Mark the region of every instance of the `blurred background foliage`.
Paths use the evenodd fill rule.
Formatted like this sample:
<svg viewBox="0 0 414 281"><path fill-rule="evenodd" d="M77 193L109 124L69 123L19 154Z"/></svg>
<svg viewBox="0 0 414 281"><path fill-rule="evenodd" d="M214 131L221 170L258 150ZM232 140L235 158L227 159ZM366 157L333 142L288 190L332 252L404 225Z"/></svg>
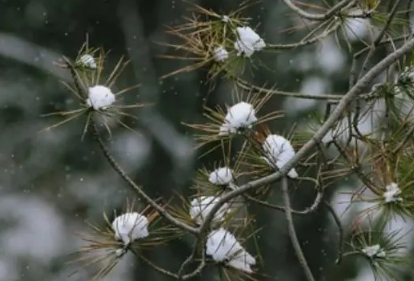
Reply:
<svg viewBox="0 0 414 281"><path fill-rule="evenodd" d="M124 207L126 198L135 198L133 194L110 168L90 137L80 140L83 128L82 120L73 121L49 131L39 131L61 120L57 117L41 118L42 114L70 108L77 101L58 80L69 80L69 74L53 64L63 55L74 58L89 33L90 45L110 50L109 63L113 66L123 54L132 62L118 80L116 87L121 88L139 83L142 87L125 94L125 103L146 102L155 104L151 108L132 111L142 121L130 125L142 134L134 134L119 126L112 126L111 151L128 173L153 197L171 198L177 194L191 195L189 187L196 168L221 160L220 153L213 153L199 161L194 153L191 133L181 122L202 122L203 102L210 106L231 104L232 83L218 79L212 93L205 84L206 73L201 70L177 75L161 81L157 78L183 66L186 62L161 59L159 55L168 54L171 50L161 44L175 41L165 33L165 27L182 23L182 17L190 15L190 5L178 0L91 0L87 1L19 0L0 0L0 188L0 281L89 280L91 272L67 261L81 243L75 232L88 232L87 221L103 225L102 212L110 213L115 209L119 211ZM331 36L315 45L279 52L257 54L256 68L246 74L257 85L277 85L278 89L309 94L332 93L343 93L347 91L351 57L344 41ZM317 280L373 280L366 265L358 258L346 259L339 267L334 264L337 252L338 233L329 214L322 208L305 217L296 217L296 226L305 254ZM290 243L283 214L252 206L252 211L257 214L257 227L261 229L256 240L263 262L263 276L255 276L259 280L305 280ZM264 0L245 10L244 15L252 18L251 24L267 42L284 43L296 42L309 32L309 28L292 13L281 1ZM286 110L286 118L272 122L271 130L278 133L288 133L294 121L306 129L312 112L324 109L324 102L277 97L267 103L263 111ZM105 280L163 280L167 278L128 255ZM157 264L176 270L190 252L192 244L185 239L173 242L170 247L148 251L147 256ZM355 49L362 48L361 38L369 38L370 30L366 23L355 21L339 35L340 39L347 35ZM240 0L200 0L191 2L224 14L240 6ZM302 183L292 194L295 208L305 208L313 202L315 191ZM358 183L345 179L328 189L326 199L337 203L347 196L332 196L345 188L356 188ZM196 280L215 280L217 273L207 271ZM335 2L316 1L305 1L324 7ZM349 234L349 217L343 216L344 229ZM333 204L338 212L346 208L340 204ZM280 201L280 193L273 192L274 201ZM400 226L409 229L411 224L400 222ZM405 280L412 280L408 272ZM254 249L253 241L247 248ZM76 274L68 277L75 270L79 270Z"/></svg>

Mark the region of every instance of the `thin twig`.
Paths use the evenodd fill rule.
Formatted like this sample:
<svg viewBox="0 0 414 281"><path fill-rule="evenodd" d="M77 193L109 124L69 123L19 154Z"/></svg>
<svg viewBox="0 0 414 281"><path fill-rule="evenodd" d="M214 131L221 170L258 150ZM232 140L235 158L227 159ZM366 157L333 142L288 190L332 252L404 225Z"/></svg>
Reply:
<svg viewBox="0 0 414 281"><path fill-rule="evenodd" d="M283 91L272 88L267 88L254 85L251 84L243 79L239 77L235 77L235 78L237 85L246 90L255 90L259 92L271 93L272 94L289 97L301 99L322 100L332 100L336 101L340 100L343 96L344 95L334 94L320 94L314 95L308 94L298 93Z"/></svg>
<svg viewBox="0 0 414 281"><path fill-rule="evenodd" d="M413 33L411 23L411 14L412 10L411 8L413 1L414 0L408 0L407 2L407 6L405 16L407 23L407 27L409 35L412 36Z"/></svg>
<svg viewBox="0 0 414 281"><path fill-rule="evenodd" d="M196 269L189 273L183 276L182 275L182 280L187 280L192 278L201 273L201 272L204 268L206 265L206 250L205 246L204 239L203 235L198 236L200 237L199 241L196 243L200 242L201 244L201 260L199 264Z"/></svg>
<svg viewBox="0 0 414 281"><path fill-rule="evenodd" d="M338 30L342 23L339 19L335 19L333 25L329 28L325 30L320 34L316 36L312 37L308 39L304 39L296 43L284 44L267 44L266 49L279 50L293 49L313 44L326 38L330 35Z"/></svg>
<svg viewBox="0 0 414 281"><path fill-rule="evenodd" d="M104 143L99 133L95 120L92 116L91 123L92 131L96 141L98 142L100 148L106 159L112 167L117 174L127 183L129 187L133 190L150 205L159 212L161 216L162 216L173 224L191 233L197 233L197 229L182 222L171 216L163 207L159 205L149 196L142 190L142 188L135 184L135 182L128 176L111 155L108 149Z"/></svg>
<svg viewBox="0 0 414 281"><path fill-rule="evenodd" d="M200 239L197 239L194 245L192 253L187 258L182 264L178 272L177 277L178 275L178 280L186 280L191 278L195 276L200 273L205 266L205 248L204 237L200 235ZM201 246L201 261L197 267L193 272L183 275L184 270L186 266L196 258L197 251L199 246Z"/></svg>
<svg viewBox="0 0 414 281"><path fill-rule="evenodd" d="M301 17L309 20L318 21L324 21L340 13L342 8L346 7L350 7L356 3L358 1L354 0L343 0L337 4L325 13L323 14L317 14L309 13L303 10L298 7L290 0L283 0L283 1L289 8L295 12ZM365 15L361 14L361 18Z"/></svg>
<svg viewBox="0 0 414 281"><path fill-rule="evenodd" d="M295 215L306 215L308 214L316 211L322 201L324 193L324 189L322 188L320 189L319 189L315 198L311 206L308 207L303 210L295 210L291 209L291 213ZM277 205L273 204L260 200L248 195L244 195L244 197L248 200L268 208L277 210L285 212L286 210L284 206Z"/></svg>
<svg viewBox="0 0 414 281"><path fill-rule="evenodd" d="M397 146L393 151L392 153L393 155L397 155L400 151L405 145L410 140L414 133L414 127L411 127L404 138Z"/></svg>
<svg viewBox="0 0 414 281"><path fill-rule="evenodd" d="M366 57L361 70L359 77L360 77L366 72L368 64L374 54L377 47L381 41L384 36L394 17L397 11L397 9L401 1L402 0L396 0L393 5L391 10L387 17L387 19L383 27L373 43L370 48L370 50ZM392 3L391 1L390 4Z"/></svg>
<svg viewBox="0 0 414 281"><path fill-rule="evenodd" d="M142 260L151 267L155 269L157 271L165 275L173 278L178 279L178 276L175 274L154 264L153 262L143 256L138 254L135 250L131 248L131 252L140 259Z"/></svg>
<svg viewBox="0 0 414 281"><path fill-rule="evenodd" d="M281 179L282 191L282 195L284 203L286 219L288 224L288 228L289 236L298 259L303 269L308 281L316 281L307 263L306 259L302 250L296 233L292 215L290 202L288 190L288 185L287 178L285 177Z"/></svg>
<svg viewBox="0 0 414 281"><path fill-rule="evenodd" d="M371 46L367 46L359 51L353 55L353 59L352 59L350 75L349 82L349 88L350 90L355 83L356 83L357 75L357 68L358 64L357 63L360 57L366 52L371 50ZM410 37L408 33L404 35L393 38L389 38L381 41L382 42L377 45L377 49L380 46L388 46L388 44L392 44L396 42L403 41Z"/></svg>
<svg viewBox="0 0 414 281"><path fill-rule="evenodd" d="M334 220L334 221L338 228L338 234L339 238L338 245L338 256L336 261L334 262L338 265L341 263L343 254L343 240L344 233L342 225L340 220L338 216L333 208L328 202L324 201L323 200L324 205L328 210Z"/></svg>
<svg viewBox="0 0 414 281"><path fill-rule="evenodd" d="M352 252L347 252L342 255L344 257L346 257L356 255L361 255L365 257L366 257L366 255L359 251L350 251Z"/></svg>
<svg viewBox="0 0 414 281"><path fill-rule="evenodd" d="M186 266L195 259L197 250L198 248L198 241L195 241L192 252L181 265L179 270L177 274L178 277L177 278L178 280L182 279L182 276Z"/></svg>

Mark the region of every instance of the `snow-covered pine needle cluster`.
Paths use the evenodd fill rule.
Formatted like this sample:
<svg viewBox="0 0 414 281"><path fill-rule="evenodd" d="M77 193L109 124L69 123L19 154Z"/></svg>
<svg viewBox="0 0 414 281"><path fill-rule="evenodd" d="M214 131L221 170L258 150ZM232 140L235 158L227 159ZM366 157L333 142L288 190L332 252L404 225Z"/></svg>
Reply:
<svg viewBox="0 0 414 281"><path fill-rule="evenodd" d="M220 197L214 196L201 196L194 198L191 202L190 211L190 215L193 220L199 225L203 224L206 218L211 211L215 204L220 201ZM215 214L212 221L213 223L225 221L227 215L231 212L231 208L229 204L225 203L219 209Z"/></svg>
<svg viewBox="0 0 414 281"><path fill-rule="evenodd" d="M357 228L355 233L352 238L350 244L353 249L350 253L350 256L355 255L362 255L368 260L368 264L371 269L376 280L399 280L396 276L397 268L403 269L412 267L412 262L404 256L408 251L407 244L402 241L404 238L404 234L399 230L381 230L377 231L372 229L366 230L362 230L361 228Z"/></svg>
<svg viewBox="0 0 414 281"><path fill-rule="evenodd" d="M115 96L109 88L101 85L96 85L92 87L89 87L88 94L87 104L95 110L104 110L115 102Z"/></svg>
<svg viewBox="0 0 414 281"><path fill-rule="evenodd" d="M258 152L255 162L267 167L264 176L269 175L281 168L296 155L290 141L281 136L261 131L261 125L265 126L266 122L282 116L280 113L271 113L260 117L260 110L265 102L269 100L270 95L257 98L256 92L251 92L244 99L238 94L233 106L227 106L226 110L216 109L207 109L210 119L215 122L210 124L189 125L189 127L206 132L206 142L216 143L218 148L223 152L223 160L227 165L219 167L211 171L202 173L203 178L197 181L195 187L198 191L197 196L191 202L189 212L192 220L198 225L203 226L215 206L228 194L237 190L241 184L240 180L244 174L243 170L247 170L246 175L257 168L254 161L246 161L246 156L252 151ZM231 273L241 276L254 273L253 267L256 263L256 259L242 247L232 228L249 228L250 221L249 215L246 209L246 203L241 197L237 197L233 200L227 201L219 207L211 219L210 230L206 245L206 254L212 258L224 270L231 268ZM290 178L295 179L299 177L296 169L292 168L287 174ZM258 134L264 134L264 139L258 139ZM255 202L261 202L257 197ZM236 144L240 139L241 145ZM231 147L233 152L229 149L226 148ZM240 149L239 153L235 149Z"/></svg>
<svg viewBox="0 0 414 281"><path fill-rule="evenodd" d="M237 87L234 91L234 102L230 105L225 105L225 108L217 106L213 108L205 107L205 115L208 120L206 123L194 124L184 124L198 132L195 136L195 140L199 148L208 144L216 144L216 148L220 147L220 143L224 141L225 143L229 142L234 138L253 138L255 133L264 123L283 117L283 111L274 111L266 114L262 114L262 110L264 105L271 100L272 93L261 95L254 91L238 93L239 89Z"/></svg>
<svg viewBox="0 0 414 281"><path fill-rule="evenodd" d="M209 176L209 180L212 184L219 185L228 185L234 181L234 171L228 167L220 167L211 172Z"/></svg>
<svg viewBox="0 0 414 281"><path fill-rule="evenodd" d="M282 167L294 157L295 152L290 141L279 135L273 134L268 131L263 132L262 128L267 122L283 116L279 111L260 116L260 112L264 104L269 101L271 94L258 96L253 90L244 97L236 91L235 102L230 106L226 106L226 110L217 107L214 109L206 108L207 116L212 123L187 125L191 128L204 132L205 136L195 135L196 141L200 142L199 148L205 144L210 143L223 152L223 158L217 161L224 161L227 165L219 167L211 171L202 173L204 177L196 182L195 188L199 191L197 197L191 201L189 212L192 220L198 225L203 226L215 206L228 194L239 189L242 184L240 180L244 174L248 176L258 163L266 167L265 171L262 176L270 175ZM248 228L251 223L244 199L240 196L226 202L217 209L211 219L210 230L206 245L206 254L212 258L224 270L231 268L231 273L240 276L254 273L253 267L256 263L256 259L242 247L232 228ZM295 167L286 174L290 178L295 179L299 177ZM247 161L246 156L253 151L258 154L254 161ZM258 135L263 135L263 138L258 138ZM261 202L257 197L255 202Z"/></svg>
<svg viewBox="0 0 414 281"><path fill-rule="evenodd" d="M91 54L87 54L88 53L81 55L81 56L76 62L76 63L78 66L92 69L96 69L97 68L97 64L95 59Z"/></svg>
<svg viewBox="0 0 414 281"><path fill-rule="evenodd" d="M105 227L102 228L90 223L92 233L84 234L79 234L85 244L76 254L80 257L72 261L79 262L83 262L85 267L98 266L99 268L94 275L93 280L98 280L106 276L118 263L127 253L131 252L141 258L141 250L153 247L167 242L171 238L163 236L170 233L163 227L156 227L159 217L157 211L152 211L148 206L139 212L134 210L134 203L126 202L126 211L119 215L115 214L114 218L111 222L107 215L104 214Z"/></svg>
<svg viewBox="0 0 414 281"><path fill-rule="evenodd" d="M388 185L386 185L386 191L385 191L383 196L384 196L385 203L388 203L396 201L400 201L404 200L400 197L401 191L396 183L393 182Z"/></svg>
<svg viewBox="0 0 414 281"><path fill-rule="evenodd" d="M126 247L135 240L147 237L149 235L148 230L148 219L144 216L136 212L132 212L130 213L126 213L115 218L112 224L112 228L115 234L115 240L121 240Z"/></svg>
<svg viewBox="0 0 414 281"><path fill-rule="evenodd" d="M325 147L331 146L329 160L336 167L322 174L322 180L327 184L342 183L350 177L357 178L358 186L352 193L346 210L352 222L351 229L360 226L364 231L364 242L355 247L356 252L366 257L377 280L398 280L397 268L404 269L407 264L412 264L413 260L408 256L397 236L409 236L411 231L405 230L405 224L411 224L414 213L414 180L413 167L414 148L412 140L414 129L413 115L414 103L414 74L412 61L398 66L399 70L382 82L373 84L371 90L364 93L360 100L354 101L359 105L341 118L332 132L329 139L325 139ZM405 221L404 225L398 222ZM377 237L375 241L371 236Z"/></svg>
<svg viewBox="0 0 414 281"><path fill-rule="evenodd" d="M77 57L73 60L63 57L61 62L57 63L58 66L69 70L73 80L71 84L63 82L66 87L76 98L81 106L75 109L55 112L43 115L44 116L62 116L66 118L45 129L52 129L71 121L78 119L82 116L86 116L86 121L83 129L82 140L91 125L92 120L105 128L111 136L111 124L117 124L131 131L131 128L121 119L126 118L137 118L126 111L128 109L132 109L145 106L141 103L131 104L119 104L117 97L138 87L138 84L115 92L111 89L115 88L116 81L129 62L124 60L122 56L111 72L105 73L107 54L103 49L97 48L90 49L88 41L81 48Z"/></svg>
<svg viewBox="0 0 414 281"><path fill-rule="evenodd" d="M243 5L237 10L227 15L221 15L209 10L207 10L197 5L193 5L194 11L192 17L187 18L187 22L179 26L171 27L168 33L178 38L183 43L175 45L167 45L177 50L184 51L192 57L198 58L197 62L193 64L167 74L163 78L182 72L190 71L202 67L208 67L209 74L210 78L214 78L217 74L222 73L227 76L231 76L236 73L243 72L246 59L250 61L255 53L262 51L268 46L265 41L249 24L249 19L241 16L241 12L250 5ZM178 55L167 55L166 58L171 59L183 60L186 56L177 54Z"/></svg>
<svg viewBox="0 0 414 281"><path fill-rule="evenodd" d="M238 9L226 15L219 14L197 5L193 14L184 24L170 29L168 33L180 38L181 44L165 44L184 54L164 57L186 60L190 57L194 64L177 70L162 77L207 67L209 83L220 75L234 82L235 99L226 106L205 107L206 121L199 124L185 124L199 133L194 136L198 148L207 148L204 155L218 156L215 152L220 151L220 159L213 159L225 165L209 170L194 186L198 193L182 198L186 206L183 212L172 199L168 205L161 205L153 199L124 172L111 155L99 133L95 118L102 118L104 127L110 132L110 117L136 117L119 110L142 105L120 105L121 99L117 97L137 86L115 92L117 78L128 63L121 58L111 73L103 73L107 54L101 49L92 49L85 43L74 60L65 59L60 65L69 70L73 79L73 84L65 84L80 102L81 108L54 113L68 118L50 127L55 127L86 114L85 134L92 123L98 145L113 168L151 209L157 210L156 215L129 209L111 222L106 218L106 229L93 228L99 235L84 240L89 244L78 251L87 255L102 249L106 254L93 258L90 263L106 261L105 267L98 272L97 277L104 277L126 253L131 252L162 274L181 280L187 280L202 273L212 260L225 280L252 280L259 264L254 256L257 251L248 251L242 245L246 237L256 236L258 224L251 212L250 205L285 212L293 248L309 281L314 279L297 240L291 214L310 215L323 204L332 215L340 233L338 245L338 265L342 258L358 254L366 258L375 274L387 280L396 280L392 274L396 264L402 264L409 259L401 254L402 247L396 234L385 229L385 225L394 217L414 218L414 146L412 140L414 129L414 74L412 62L405 60L396 52L393 59L402 70L395 81L387 81L368 93L359 92L348 106L341 109L343 99L355 90L354 86L364 74L365 69L379 67L366 64L359 66L356 53L370 61L370 55L364 56L365 52L375 52L388 44L398 47L396 43L409 41L407 36L396 39L384 23L389 22L370 4L362 10L354 10L354 5L335 5L325 15L302 11L297 1L283 1L300 17L305 18L307 22L316 22L316 28L310 23L311 35L295 43L283 44L271 44L262 38L249 20L240 14L249 6L244 4ZM365 47L352 55L356 68L361 67L360 73L352 73L349 82L351 90L347 93L310 95L257 86L246 81L245 68L253 63L256 54L267 49L279 50L299 48L334 36L340 41L339 30L350 27L349 22L355 20L384 26L384 38L377 38L379 45L374 48ZM273 104L270 100L271 95L278 95L277 104L283 96L328 101L324 117L316 113L318 125L327 124L334 132L329 140L319 141L316 133L305 137L301 155L307 155L297 160L295 148L302 146L297 128L293 124L288 128L293 134L276 134L269 122L284 116L282 112L263 113ZM354 224L377 212L373 223L363 224L374 228L360 235L353 235L350 245L354 250L343 254L342 239L349 239L335 212L325 200L324 191L334 181L347 180L351 174L361 184L363 190L356 190L352 195L353 202L368 202L371 206L359 212ZM192 236L195 245L177 273L157 266L141 255L139 249L145 246L156 247L169 239L182 238L183 235ZM300 194L308 185L301 186L304 181L312 182L312 192L316 194L311 206L302 210L291 210L288 189L295 186ZM340 116L349 123L327 121L331 116ZM284 207L272 201L282 193ZM275 196L269 196L269 192L261 192L264 188L281 192ZM198 263L193 272L188 272L186 266L193 263ZM161 215L162 227L155 223L154 218ZM346 39L351 51L359 48ZM333 114L332 104L338 104L339 111ZM332 148L336 151L334 157L325 153ZM119 118L118 124L131 129ZM292 162L292 167L285 171L286 164ZM374 125L368 126L366 120L373 120ZM391 71L385 79L393 79ZM227 269L238 276L228 274Z"/></svg>
<svg viewBox="0 0 414 281"><path fill-rule="evenodd" d="M224 166L226 167L220 167L214 170L207 175L203 172L200 172L199 186L196 186L201 192L206 194L194 198L191 202L189 212L192 220L194 220L198 225L202 225L216 203L217 204L225 194L227 188L231 189L237 188L235 184L235 173L230 167ZM218 210L215 214L212 221L213 223L220 222L231 219L237 209L234 204L226 201ZM218 188L211 189L211 192L207 192L200 187L202 186L206 186L205 181L208 176L208 183ZM213 195L206 195L211 194Z"/></svg>
<svg viewBox="0 0 414 281"><path fill-rule="evenodd" d="M249 227L251 223L251 219L244 214L242 215L245 205L237 199L224 202L214 212L209 223L207 220L213 210L223 199L228 193L236 189L237 172L228 166L221 166L209 172L206 170L200 170L199 174L199 178L195 183L197 194L191 201L189 205L188 212L190 220L200 227L206 227L206 241L204 245L206 257L210 257L215 264L228 275L239 278L244 275L253 273L251 266L256 264L255 258L242 247L239 240L231 231L240 228L244 229ZM182 216L182 221L188 221L186 216ZM175 209L173 213L180 213Z"/></svg>
<svg viewBox="0 0 414 281"><path fill-rule="evenodd" d="M234 44L235 49L238 51L237 55L243 55L247 57L249 57L253 55L255 51L260 51L266 47L266 43L264 41L251 27L247 26L242 26L244 27L238 27L236 28L237 34L237 39L235 43Z"/></svg>
<svg viewBox="0 0 414 281"><path fill-rule="evenodd" d="M287 139L280 135L272 134L267 137L263 145L263 149L266 154L263 158L269 165L275 168L280 169L288 163L294 156L295 152L291 144ZM295 168L292 168L287 175L292 178L297 178L298 176L297 172L296 172Z"/></svg>
<svg viewBox="0 0 414 281"><path fill-rule="evenodd" d="M265 41L250 27L248 26L236 27L236 39L234 43L234 48L237 52L237 56L244 56L249 58L256 52L263 50L266 46ZM213 54L213 59L217 62L222 62L228 59L231 53L223 46L219 45L214 49Z"/></svg>
<svg viewBox="0 0 414 281"><path fill-rule="evenodd" d="M213 51L213 59L217 62L222 62L228 59L229 57L229 52L221 45L219 46L217 46Z"/></svg>
<svg viewBox="0 0 414 281"><path fill-rule="evenodd" d="M258 120L256 116L256 111L253 106L254 105L244 102L239 102L229 108L227 113L224 119L224 121L219 130L219 134L220 136L238 133L244 129L251 129Z"/></svg>
<svg viewBox="0 0 414 281"><path fill-rule="evenodd" d="M212 231L208 236L206 244L206 254L211 256L215 261L248 273L252 273L251 266L255 265L256 261L254 257L245 250L233 234L223 228L219 228L219 229Z"/></svg>
<svg viewBox="0 0 414 281"><path fill-rule="evenodd" d="M380 258L384 258L386 257L386 253L385 252L381 247L380 245L376 244L371 246L366 246L366 247L362 249L362 252L367 255L370 259L374 259L378 257Z"/></svg>

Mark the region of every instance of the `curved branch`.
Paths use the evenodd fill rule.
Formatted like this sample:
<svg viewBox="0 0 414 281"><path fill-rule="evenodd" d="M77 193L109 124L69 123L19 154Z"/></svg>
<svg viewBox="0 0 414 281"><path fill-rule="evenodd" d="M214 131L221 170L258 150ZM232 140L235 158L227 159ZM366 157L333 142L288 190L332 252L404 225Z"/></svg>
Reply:
<svg viewBox="0 0 414 281"><path fill-rule="evenodd" d="M199 233L205 232L213 219L216 212L220 209L223 204L236 197L252 189L275 182L285 175L312 149L320 142L338 120L342 118L343 114L347 109L349 104L358 97L371 82L387 68L408 53L414 48L414 39L410 39L400 48L390 54L364 75L364 77L357 82L340 101L333 112L329 116L326 121L313 136L295 155L295 156L278 171L268 176L249 182L230 192L223 196L213 207L207 216L203 224L199 229Z"/></svg>
<svg viewBox="0 0 414 281"><path fill-rule="evenodd" d="M327 209L331 215L334 220L336 225L337 225L339 233L338 250L338 255L337 259L335 263L338 264L340 264L342 260L343 254L343 238L344 234L342 225L340 220L338 216L333 208L330 204L325 201L323 201L324 205Z"/></svg>
<svg viewBox="0 0 414 281"><path fill-rule="evenodd" d="M203 236L200 236L195 243L192 253L188 257L182 264L179 270L177 275L179 280L187 280L192 278L198 274L201 273L202 270L205 266L205 248ZM184 275L182 274L185 268L189 263L195 259L196 255L196 253L200 244L201 244L201 261L197 267L196 269L189 273Z"/></svg>
<svg viewBox="0 0 414 281"><path fill-rule="evenodd" d="M128 185L130 187L142 198L150 205L159 212L161 216L162 216L173 224L191 233L197 233L197 229L182 222L178 220L169 214L163 207L159 205L149 196L142 190L142 188L135 184L135 183L122 169L111 155L108 150L101 137L97 128L96 122L92 116L91 121L92 131L95 138L100 148L106 159L112 167L117 173Z"/></svg>
<svg viewBox="0 0 414 281"><path fill-rule="evenodd" d="M138 258L143 260L144 262L157 271L165 275L173 278L178 279L178 276L175 274L158 266L148 259L143 256L138 254L135 250L131 249L131 250Z"/></svg>
<svg viewBox="0 0 414 281"><path fill-rule="evenodd" d="M324 193L322 188L321 190L318 190L317 194L311 206L308 207L303 210L296 210L290 209L291 213L295 215L305 215L314 212L319 206L322 201ZM265 207L281 211L286 211L285 207L278 205L273 204L263 201L260 200L248 195L244 195L244 197L248 200Z"/></svg>
<svg viewBox="0 0 414 281"><path fill-rule="evenodd" d="M325 13L323 14L317 14L309 13L303 10L297 6L290 0L283 0L283 1L287 6L301 17L309 20L318 21L324 21L332 17L341 12L342 8L349 7L353 6L358 1L354 0L343 0L337 4Z"/></svg>
<svg viewBox="0 0 414 281"><path fill-rule="evenodd" d="M357 62L360 57L371 49L371 46L366 46L368 47L363 48L353 55L351 66L349 82L349 88L350 88L355 84L357 67ZM389 38L384 40L379 43L377 47L390 44L397 42L406 40L411 35L407 34L393 38Z"/></svg>
<svg viewBox="0 0 414 281"><path fill-rule="evenodd" d="M205 267L206 263L205 258L205 254L204 247L201 249L203 249L202 258L200 263L194 271L190 273L183 276L182 278L183 280L187 280L192 278L201 273L202 269Z"/></svg>
<svg viewBox="0 0 414 281"><path fill-rule="evenodd" d="M313 95L297 93L292 92L282 91L271 88L270 89L253 85L249 84L248 82L241 78L235 76L236 84L239 86L243 89L248 90L255 90L259 92L264 92L273 94L283 96L301 99L322 100L332 100L339 101L343 96L344 95L332 94L327 94Z"/></svg>
<svg viewBox="0 0 414 281"><path fill-rule="evenodd" d="M361 68L361 71L359 77L360 77L364 74L367 69L368 64L375 52L376 48L380 43L397 12L398 7L401 2L401 0L396 0L389 13L387 17L387 19L383 27L373 43L370 47L370 50L365 59ZM390 4L392 3L391 1Z"/></svg>
<svg viewBox="0 0 414 281"><path fill-rule="evenodd" d="M288 190L287 178L285 177L281 179L282 191L282 195L285 207L285 211L286 219L288 224L288 228L289 236L298 259L304 271L308 281L316 281L307 263L306 259L302 250L295 230L292 213L291 212L290 200Z"/></svg>
<svg viewBox="0 0 414 281"><path fill-rule="evenodd" d="M293 49L304 46L310 45L320 40L324 39L330 35L338 30L341 25L342 21L338 19L333 20L336 21L332 26L320 34L309 39L301 39L303 40L296 43L284 44L267 44L266 49L280 50L287 49Z"/></svg>

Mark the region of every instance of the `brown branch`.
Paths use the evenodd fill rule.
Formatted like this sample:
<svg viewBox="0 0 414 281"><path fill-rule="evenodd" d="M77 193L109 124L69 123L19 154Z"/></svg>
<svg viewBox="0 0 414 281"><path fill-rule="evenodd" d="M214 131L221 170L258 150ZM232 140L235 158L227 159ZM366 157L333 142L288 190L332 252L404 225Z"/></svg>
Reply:
<svg viewBox="0 0 414 281"><path fill-rule="evenodd" d="M335 263L338 264L340 264L342 260L343 255L343 251L344 243L343 244L344 237L344 233L342 225L340 220L338 216L333 208L330 204L325 201L324 200L324 205L327 209L331 215L338 229L338 234L339 238L338 245L338 255L337 259Z"/></svg>
<svg viewBox="0 0 414 281"><path fill-rule="evenodd" d="M395 16L397 12L398 7L401 2L401 0L396 0L389 13L387 17L387 19L383 27L373 43L370 47L370 50L365 59L359 76L360 77L366 72L368 64L374 54L377 47L379 45L387 30ZM392 3L391 1L390 4Z"/></svg>
<svg viewBox="0 0 414 281"><path fill-rule="evenodd" d="M299 47L306 46L313 44L328 37L330 35L338 30L342 23L340 19L334 19L334 22L332 26L320 34L309 39L303 39L300 41L296 43L284 44L267 44L266 49L280 50L289 49L294 49Z"/></svg>
<svg viewBox="0 0 414 281"><path fill-rule="evenodd" d="M316 21L324 21L340 13L343 8L347 8L351 7L356 4L357 0L343 0L337 4L325 13L323 14L317 14L309 13L301 9L297 6L290 0L283 0L283 1L287 6L301 17L309 20ZM361 17L363 16L361 13Z"/></svg>
<svg viewBox="0 0 414 281"><path fill-rule="evenodd" d="M316 211L322 201L324 193L322 188L320 189L319 189L315 198L311 206L308 207L303 210L295 210L291 209L291 213L295 215L306 215L308 214ZM244 195L244 196L247 200L271 209L273 209L285 212L286 210L284 206L277 205L273 204L260 200L248 195Z"/></svg>
<svg viewBox="0 0 414 281"><path fill-rule="evenodd" d="M91 125L93 134L104 156L116 173L126 182L128 186L157 211L159 212L161 216L162 216L173 224L191 233L197 233L197 229L178 220L169 214L163 207L159 205L149 196L128 176L111 155L108 149L104 143L99 133L96 122L92 116L91 121Z"/></svg>
<svg viewBox="0 0 414 281"><path fill-rule="evenodd" d="M198 231L201 235L207 230L215 214L223 204L236 197L252 189L265 185L273 183L277 181L288 173L311 149L321 142L324 137L330 130L335 123L341 118L351 102L357 98L371 82L387 68L408 53L414 48L414 39L409 39L403 46L387 56L368 72L355 84L341 100L326 121L307 143L302 147L289 162L277 172L265 177L249 182L230 192L223 196L214 206L207 216L203 224Z"/></svg>
<svg viewBox="0 0 414 281"><path fill-rule="evenodd" d="M303 269L308 281L316 281L307 263L307 261L302 250L296 233L292 215L291 211L291 207L289 195L288 190L288 182L286 177L283 177L281 181L282 189L282 195L284 203L285 209L286 220L287 220L289 236L298 259Z"/></svg>

